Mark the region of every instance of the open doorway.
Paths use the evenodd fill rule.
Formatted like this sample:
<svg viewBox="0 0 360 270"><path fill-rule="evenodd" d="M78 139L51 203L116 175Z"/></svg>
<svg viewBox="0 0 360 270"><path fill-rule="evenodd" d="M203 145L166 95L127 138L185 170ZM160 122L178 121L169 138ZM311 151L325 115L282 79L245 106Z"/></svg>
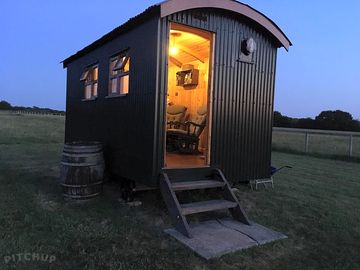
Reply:
<svg viewBox="0 0 360 270"><path fill-rule="evenodd" d="M211 98L211 71L210 66L212 63L212 46L213 34L203 30L174 23L171 23L169 39L168 72L167 104L166 113L166 148L164 164L168 168L204 167L210 165L210 140L211 108L210 104Z"/></svg>

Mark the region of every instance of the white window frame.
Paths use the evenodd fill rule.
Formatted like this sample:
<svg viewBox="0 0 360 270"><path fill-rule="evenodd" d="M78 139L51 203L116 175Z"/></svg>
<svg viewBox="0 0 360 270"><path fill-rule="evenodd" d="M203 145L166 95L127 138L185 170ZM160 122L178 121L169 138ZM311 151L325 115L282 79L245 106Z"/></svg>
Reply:
<svg viewBox="0 0 360 270"><path fill-rule="evenodd" d="M108 97L126 96L129 92L130 68L131 70L131 59L129 53L129 51L127 51L120 53L110 58L109 65L109 84ZM124 81L128 84L127 85L126 89L129 91L126 92L121 92L121 87L120 83L122 79ZM113 92L113 83L112 85L113 80L117 80L115 84L116 89ZM124 69L127 64L128 62L129 64L129 69L128 71L124 71ZM115 62L114 66L112 68L112 63L113 63ZM124 79L127 77L127 80Z"/></svg>
<svg viewBox="0 0 360 270"><path fill-rule="evenodd" d="M98 94L98 90L99 86L98 87L99 69L99 65L97 64L93 64L95 65L88 66L83 72L80 78L80 81L84 82L83 94L84 96L83 100L93 100L97 98ZM95 79L93 78L95 68L96 70L97 68L97 78ZM87 92L87 88L90 87L90 94L88 97Z"/></svg>

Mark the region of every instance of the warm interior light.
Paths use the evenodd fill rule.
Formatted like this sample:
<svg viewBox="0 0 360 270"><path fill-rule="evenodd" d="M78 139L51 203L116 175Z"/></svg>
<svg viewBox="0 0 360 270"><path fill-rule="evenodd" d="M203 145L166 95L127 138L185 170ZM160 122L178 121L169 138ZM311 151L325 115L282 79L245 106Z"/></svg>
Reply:
<svg viewBox="0 0 360 270"><path fill-rule="evenodd" d="M177 55L179 50L178 49L178 48L174 46L170 48L170 54L173 55Z"/></svg>
<svg viewBox="0 0 360 270"><path fill-rule="evenodd" d="M178 54L179 50L176 46L176 37L180 37L181 35L181 33L179 32L171 32L170 35L171 33L171 38L170 42L172 43L170 48L170 52L169 53L174 56Z"/></svg>

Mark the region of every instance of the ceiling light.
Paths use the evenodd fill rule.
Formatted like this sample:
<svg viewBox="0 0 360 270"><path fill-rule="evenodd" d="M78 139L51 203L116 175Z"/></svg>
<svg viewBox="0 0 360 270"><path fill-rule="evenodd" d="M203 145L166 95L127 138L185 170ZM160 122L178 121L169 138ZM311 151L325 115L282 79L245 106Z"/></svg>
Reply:
<svg viewBox="0 0 360 270"><path fill-rule="evenodd" d="M181 33L179 32L172 32L170 33L171 35L171 39L173 39L169 41L172 43L172 44L170 48L170 55L174 55L173 56L178 54L179 50L176 46L176 37L180 37L181 35Z"/></svg>
<svg viewBox="0 0 360 270"><path fill-rule="evenodd" d="M177 47L173 46L170 48L170 54L173 55L177 55L179 50Z"/></svg>

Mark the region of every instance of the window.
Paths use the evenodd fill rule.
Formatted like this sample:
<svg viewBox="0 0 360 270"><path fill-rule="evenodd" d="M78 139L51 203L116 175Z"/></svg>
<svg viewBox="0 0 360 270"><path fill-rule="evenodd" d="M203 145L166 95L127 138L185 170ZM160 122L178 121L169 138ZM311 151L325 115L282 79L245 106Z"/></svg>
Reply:
<svg viewBox="0 0 360 270"><path fill-rule="evenodd" d="M84 99L93 99L97 97L98 85L98 65L94 65L85 69L79 80L84 81Z"/></svg>
<svg viewBox="0 0 360 270"><path fill-rule="evenodd" d="M129 90L129 78L130 62L130 58L127 52L118 55L110 59L110 67L109 90L109 96L123 95L128 94Z"/></svg>

